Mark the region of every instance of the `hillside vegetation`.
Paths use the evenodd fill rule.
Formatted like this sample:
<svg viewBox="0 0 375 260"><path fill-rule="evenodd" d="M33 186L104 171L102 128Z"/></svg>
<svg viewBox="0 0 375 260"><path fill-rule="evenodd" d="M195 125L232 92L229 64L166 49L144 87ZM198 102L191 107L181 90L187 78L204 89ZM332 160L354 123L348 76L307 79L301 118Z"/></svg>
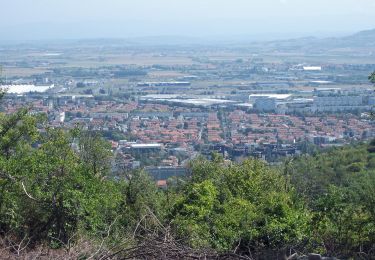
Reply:
<svg viewBox="0 0 375 260"><path fill-rule="evenodd" d="M293 253L306 254L310 252L345 258L350 257L367 259L375 256L375 156L373 144L339 148L311 156L303 156L287 160L280 168L272 168L260 161L248 160L240 164L225 162L217 155L210 161L200 158L191 163L192 175L184 180L171 180L167 190L158 189L148 175L140 171L126 174L119 180L109 179L111 153L107 144L99 135L78 130L66 131L44 127L44 117L31 116L26 109L11 115L1 115L0 120L0 248L0 255L11 257L49 259L150 259L154 258L171 259L181 258L192 259L212 258L265 259L288 256Z"/></svg>

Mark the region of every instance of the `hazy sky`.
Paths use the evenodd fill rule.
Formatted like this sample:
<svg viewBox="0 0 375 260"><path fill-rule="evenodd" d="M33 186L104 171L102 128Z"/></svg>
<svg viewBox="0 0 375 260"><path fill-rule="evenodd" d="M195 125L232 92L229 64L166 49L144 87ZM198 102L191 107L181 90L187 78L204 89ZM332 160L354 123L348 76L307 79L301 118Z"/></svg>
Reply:
<svg viewBox="0 0 375 260"><path fill-rule="evenodd" d="M318 35L333 33L350 33L356 31L375 28L375 0L132 0L0 0L0 39L16 40L98 38L124 38L138 36L172 35L191 36L206 36L273 35L293 35L297 36Z"/></svg>

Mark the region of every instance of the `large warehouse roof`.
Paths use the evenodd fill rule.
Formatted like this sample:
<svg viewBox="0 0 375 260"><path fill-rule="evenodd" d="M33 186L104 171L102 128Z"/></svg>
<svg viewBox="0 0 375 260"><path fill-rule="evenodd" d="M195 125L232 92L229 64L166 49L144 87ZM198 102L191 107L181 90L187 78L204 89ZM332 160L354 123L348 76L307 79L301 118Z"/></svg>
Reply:
<svg viewBox="0 0 375 260"><path fill-rule="evenodd" d="M293 95L289 94L252 94L248 97L250 97L250 99L259 98L270 98L283 99L287 99L291 97Z"/></svg>

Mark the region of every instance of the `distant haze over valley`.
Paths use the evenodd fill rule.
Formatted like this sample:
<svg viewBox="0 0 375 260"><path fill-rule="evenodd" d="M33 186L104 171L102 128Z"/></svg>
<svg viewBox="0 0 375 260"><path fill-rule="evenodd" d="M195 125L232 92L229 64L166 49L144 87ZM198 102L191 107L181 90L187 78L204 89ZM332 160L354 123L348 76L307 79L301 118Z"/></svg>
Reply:
<svg viewBox="0 0 375 260"><path fill-rule="evenodd" d="M211 39L223 38L232 39L270 40L311 36L319 37L348 35L357 31L375 28L375 19L373 19L373 10L375 6L375 0L317 0L313 1L301 0L269 0L257 1L239 0L227 1L207 0L203 1L195 0L160 0L156 1L142 0L132 1L124 0L79 0L50 1L40 0L14 0L1 2L0 30L1 39L11 41L64 39L109 38L129 38L149 36L174 35Z"/></svg>

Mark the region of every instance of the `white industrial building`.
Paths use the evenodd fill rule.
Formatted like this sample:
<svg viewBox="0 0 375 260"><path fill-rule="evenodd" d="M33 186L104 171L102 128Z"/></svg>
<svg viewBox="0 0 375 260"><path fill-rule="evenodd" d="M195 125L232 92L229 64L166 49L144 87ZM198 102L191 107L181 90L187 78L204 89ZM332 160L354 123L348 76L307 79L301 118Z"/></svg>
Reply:
<svg viewBox="0 0 375 260"><path fill-rule="evenodd" d="M263 112L276 112L280 114L289 113L308 113L325 112L366 111L371 110L372 106L375 105L375 97L362 94L355 95L343 94L339 88L322 88L314 90L314 92L319 95L311 98L292 98L292 95L288 94L257 94L249 96L250 103L253 104L254 109Z"/></svg>
<svg viewBox="0 0 375 260"><path fill-rule="evenodd" d="M304 66L303 69L305 71L321 71L322 69L322 67L320 66Z"/></svg>
<svg viewBox="0 0 375 260"><path fill-rule="evenodd" d="M290 101L284 102L280 102L277 106L276 112L279 114L292 113L301 113L310 112L314 100L309 98L297 98Z"/></svg>
<svg viewBox="0 0 375 260"><path fill-rule="evenodd" d="M345 95L347 96L324 96L314 97L314 101L310 111L315 112L337 112L346 111L365 110L370 109L370 107L364 98L364 96L351 96Z"/></svg>
<svg viewBox="0 0 375 260"><path fill-rule="evenodd" d="M340 88L315 88L314 91L315 94L321 96L333 95L337 95L342 92L342 89Z"/></svg>
<svg viewBox="0 0 375 260"><path fill-rule="evenodd" d="M50 85L41 86L37 86L32 84L22 84L18 85L14 84L15 85L1 85L0 88L7 91L7 93L16 94L23 94L31 92L38 92L40 93L45 92L50 89L53 88L54 88L54 84Z"/></svg>
<svg viewBox="0 0 375 260"><path fill-rule="evenodd" d="M276 111L279 103L284 102L291 100L292 95L290 94L253 94L249 96L249 100L251 104L252 103L254 108L259 111L266 112Z"/></svg>
<svg viewBox="0 0 375 260"><path fill-rule="evenodd" d="M277 109L277 100L274 98L270 98L264 97L266 98L260 98L256 99L255 103L254 104L254 108L259 111L265 112L269 112L274 111Z"/></svg>

